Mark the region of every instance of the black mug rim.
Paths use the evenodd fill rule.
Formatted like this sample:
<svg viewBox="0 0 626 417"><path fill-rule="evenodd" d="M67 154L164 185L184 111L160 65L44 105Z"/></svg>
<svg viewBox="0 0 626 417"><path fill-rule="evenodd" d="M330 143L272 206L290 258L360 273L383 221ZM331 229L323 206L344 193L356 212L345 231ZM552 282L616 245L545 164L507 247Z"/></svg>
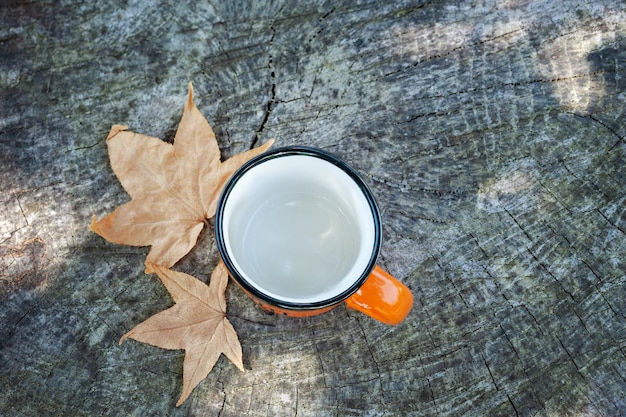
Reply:
<svg viewBox="0 0 626 417"><path fill-rule="evenodd" d="M382 233L381 216L378 206L371 190L356 171L336 156L330 153L317 148L305 146L285 146L268 151L251 159L242 165L230 178L224 188L218 201L215 218L215 231L217 246L223 261L232 278L247 292L264 303L287 310L313 310L333 306L344 301L358 290L363 284L375 266L380 251L382 240ZM349 175L362 192L369 205L374 223L374 243L368 264L357 280L347 289L335 296L324 300L313 302L292 302L275 298L264 293L248 282L244 276L237 270L226 248L223 226L224 209L229 196L237 182L252 168L262 163L276 158L299 155L316 157L331 163Z"/></svg>

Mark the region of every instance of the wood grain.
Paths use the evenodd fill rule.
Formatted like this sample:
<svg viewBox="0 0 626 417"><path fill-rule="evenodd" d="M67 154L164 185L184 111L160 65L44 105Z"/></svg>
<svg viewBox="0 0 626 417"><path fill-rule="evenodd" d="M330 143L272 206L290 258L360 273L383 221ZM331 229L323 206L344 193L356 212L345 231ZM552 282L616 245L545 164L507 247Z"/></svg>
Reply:
<svg viewBox="0 0 626 417"><path fill-rule="evenodd" d="M626 414L626 139L626 5L613 1L506 1L290 2L66 1L43 3L4 0L0 5L0 414L10 416L84 415L253 416L498 416L617 416ZM264 315L237 287L228 287L229 315L243 346L245 374L223 359L180 408L173 406L180 393L183 354L132 342L118 346L119 337L138 323L173 303L156 278L142 273L146 249L111 245L88 230L91 215L103 215L129 199L110 170L104 140L112 124L172 141L190 80L195 84L197 105L213 126L225 158L275 137L278 145L305 144L332 151L359 170L376 195L384 217L384 241L379 263L412 289L417 301L407 320L397 327L388 327L342 307L316 318L294 319ZM207 281L218 257L212 230L207 230L196 248L175 267Z"/></svg>

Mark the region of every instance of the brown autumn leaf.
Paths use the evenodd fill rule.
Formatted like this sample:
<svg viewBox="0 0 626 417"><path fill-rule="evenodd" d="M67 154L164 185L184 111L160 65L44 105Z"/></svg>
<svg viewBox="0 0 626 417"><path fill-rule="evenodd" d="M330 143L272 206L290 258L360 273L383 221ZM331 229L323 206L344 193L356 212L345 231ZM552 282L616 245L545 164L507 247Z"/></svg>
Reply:
<svg viewBox="0 0 626 417"><path fill-rule="evenodd" d="M156 138L128 131L126 126L114 125L107 138L108 151L112 169L124 188L131 197L131 201L119 207L112 213L99 220L94 216L91 225L92 230L110 242L134 246L152 246L146 258L146 272L151 272L149 265L153 264L171 267L192 249L207 220L214 216L218 198L225 184L234 171L251 158L264 152L272 145L273 139L259 147L236 155L224 162L220 162L220 151L213 130L193 102L193 88L190 82L188 95L181 121L172 144Z"/></svg>
<svg viewBox="0 0 626 417"><path fill-rule="evenodd" d="M138 325L120 338L120 344L127 338L167 349L185 349L185 356L183 366L183 389L176 406L182 405L194 388L209 374L222 352L243 372L242 351L236 332L225 316L226 304L224 293L228 280L228 274L224 265L221 261L213 272L208 286L192 276L156 265L151 266L170 293L176 304L168 309L158 313Z"/></svg>

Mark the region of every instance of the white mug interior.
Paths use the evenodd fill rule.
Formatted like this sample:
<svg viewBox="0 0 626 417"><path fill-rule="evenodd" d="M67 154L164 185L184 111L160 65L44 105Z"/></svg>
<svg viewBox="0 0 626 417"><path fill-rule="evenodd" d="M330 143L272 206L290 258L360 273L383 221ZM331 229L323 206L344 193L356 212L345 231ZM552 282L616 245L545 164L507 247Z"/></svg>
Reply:
<svg viewBox="0 0 626 417"><path fill-rule="evenodd" d="M247 170L232 186L223 204L222 229L224 245L230 260L242 279L259 292L274 299L289 303L304 304L317 303L336 297L349 289L372 264L372 256L377 249L376 220L373 209L360 186L347 172L327 160L312 155L288 154L265 160Z"/></svg>

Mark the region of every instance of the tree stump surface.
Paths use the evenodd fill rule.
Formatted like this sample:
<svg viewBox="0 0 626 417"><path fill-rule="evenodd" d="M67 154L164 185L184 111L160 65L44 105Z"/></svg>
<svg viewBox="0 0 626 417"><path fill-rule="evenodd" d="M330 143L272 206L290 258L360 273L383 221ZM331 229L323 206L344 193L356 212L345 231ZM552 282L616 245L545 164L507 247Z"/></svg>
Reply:
<svg viewBox="0 0 626 417"><path fill-rule="evenodd" d="M3 0L0 11L0 416L464 416L626 416L626 122L626 3L613 1L488 1L308 2L57 1L48 3ZM164 350L130 340L118 345L120 335L173 302L156 276L143 274L146 249L110 244L88 229L92 215L104 216L129 198L111 171L104 140L112 124L127 124L130 130L172 141L190 81L194 83L198 107L214 127L224 158L276 137L276 146L300 144L324 148L356 168L375 192L383 215L384 242L378 263L411 288L416 302L408 318L398 326L387 326L342 306L318 317L298 319L264 315L234 284L227 287L228 313L243 346L245 373L223 358L183 405L175 407L181 388L183 351ZM206 229L194 250L173 268L207 281L218 259L213 229Z"/></svg>

